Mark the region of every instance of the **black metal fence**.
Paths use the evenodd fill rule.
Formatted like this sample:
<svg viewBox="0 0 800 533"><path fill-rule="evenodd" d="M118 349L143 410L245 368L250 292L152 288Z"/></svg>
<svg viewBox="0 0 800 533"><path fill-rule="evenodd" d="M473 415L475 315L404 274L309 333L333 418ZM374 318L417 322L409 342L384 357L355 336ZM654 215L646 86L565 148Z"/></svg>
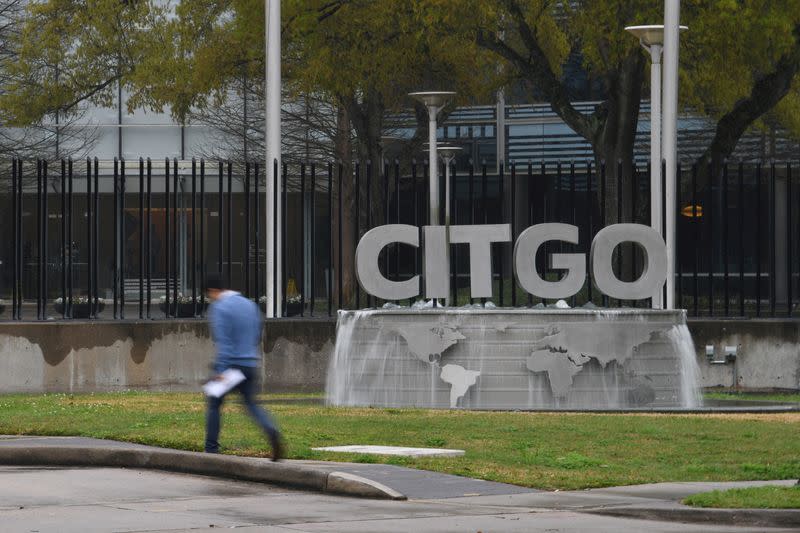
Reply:
<svg viewBox="0 0 800 533"><path fill-rule="evenodd" d="M281 287L283 296L272 311L285 316L331 316L337 309L384 305L361 290L352 271L356 243L369 228L392 222L422 226L428 223L428 166L417 162L307 164L273 169L267 177L258 163L245 163L140 159L136 161L12 161L1 174L0 199L6 207L0 215L0 296L10 300L0 318L18 320L59 318L146 319L204 316L205 306L203 279L210 270L222 272L232 287L265 306L266 283ZM678 172L677 225L676 302L694 316L792 316L798 300L800 270L798 189L790 162L759 164L731 163L718 169L683 165ZM451 224L510 223L514 239L528 226L544 222L566 222L580 227L579 244L547 243L537 259L537 270L554 280L560 274L550 271L545 257L552 252L588 254L593 235L608 222L650 222L649 167L642 166L613 172L589 162L545 163L525 162L489 168L483 163L450 169ZM528 306L553 304L530 295L518 287L512 272L513 242L493 246L494 303L499 306ZM266 180L282 185L281 205L284 214L273 235L283 258L283 269L266 281L266 217L263 203ZM385 248L379 262L389 279L405 280L422 271L421 250L397 244ZM470 304L468 252L454 245L451 256L450 305ZM627 302L608 299L595 288L589 272L584 288L567 303L573 306L649 306L649 301ZM638 277L642 265L636 247L622 246L615 252L615 268L622 279ZM439 170L444 215L445 168Z"/></svg>

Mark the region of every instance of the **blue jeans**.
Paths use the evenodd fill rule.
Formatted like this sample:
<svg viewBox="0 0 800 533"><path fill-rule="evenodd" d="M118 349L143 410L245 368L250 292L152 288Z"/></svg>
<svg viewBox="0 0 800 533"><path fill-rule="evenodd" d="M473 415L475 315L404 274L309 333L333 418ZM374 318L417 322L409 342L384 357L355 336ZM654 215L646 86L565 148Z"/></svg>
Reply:
<svg viewBox="0 0 800 533"><path fill-rule="evenodd" d="M257 387L256 368L236 366L245 375L245 379L234 389L241 394L248 413L263 430L273 444L279 438L279 432L274 422L267 412L257 405L255 396ZM219 398L209 397L206 421L206 428L205 451L211 453L216 453L220 450L218 440L220 429L220 410L225 396Z"/></svg>

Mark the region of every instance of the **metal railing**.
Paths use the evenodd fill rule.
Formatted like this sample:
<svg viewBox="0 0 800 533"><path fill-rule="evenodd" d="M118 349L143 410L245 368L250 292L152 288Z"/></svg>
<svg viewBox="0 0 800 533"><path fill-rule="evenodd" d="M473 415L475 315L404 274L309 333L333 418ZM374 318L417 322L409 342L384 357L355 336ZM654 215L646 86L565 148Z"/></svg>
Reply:
<svg viewBox="0 0 800 533"><path fill-rule="evenodd" d="M427 225L428 167L423 163L394 161L376 165L366 162L285 165L266 176L258 162L150 160L12 161L1 174L0 198L7 207L0 216L0 296L10 296L11 306L0 318L17 320L58 318L153 319L205 316L203 279L210 269L223 273L230 286L263 305L267 282L281 288L283 297L272 310L276 315L333 316L336 309L384 305L359 289L353 270L355 247L362 234L378 225L393 223ZM800 286L799 199L791 162L762 164L728 163L720 168L683 166L678 172L676 301L693 316L793 316ZM547 242L536 261L538 269L547 279L558 279L545 257L552 252L588 253L593 235L610 222L649 222L649 167L641 165L611 173L605 164L550 161L501 164L498 171L482 163L451 169L451 224L510 223L514 239L529 225L545 222L564 222L580 227L580 244ZM550 305L548 301L529 295L518 286L512 272L513 242L492 246L494 301L498 306ZM283 268L267 281L266 219L262 196L268 180L284 192L277 198L284 215L272 237L280 246ZM405 280L422 271L422 251L394 243L381 252L380 266L388 279ZM468 252L454 245L451 254L450 299L453 305L470 304ZM584 289L569 300L571 306L650 306L648 301L630 302L611 300L598 292L588 271ZM626 244L615 253L616 275L633 280L643 268L639 250Z"/></svg>

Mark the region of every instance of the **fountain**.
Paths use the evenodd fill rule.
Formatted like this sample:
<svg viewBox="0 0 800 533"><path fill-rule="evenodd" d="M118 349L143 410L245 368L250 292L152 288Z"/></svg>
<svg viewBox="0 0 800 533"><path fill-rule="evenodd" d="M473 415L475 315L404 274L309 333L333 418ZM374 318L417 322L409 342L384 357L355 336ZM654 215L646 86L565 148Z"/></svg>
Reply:
<svg viewBox="0 0 800 533"><path fill-rule="evenodd" d="M327 387L328 401L332 405L364 406L495 409L587 409L692 408L700 405L697 383L697 363L684 312L641 309L524 309L446 308L413 310L408 308L340 311L334 353L330 364Z"/></svg>
<svg viewBox="0 0 800 533"><path fill-rule="evenodd" d="M331 405L495 409L585 409L694 408L700 405L697 364L684 310L632 309L569 308L562 299L553 307L513 309L477 305L458 308L433 306L440 294L442 272L448 273L445 237L441 239L441 226L424 227L426 296L430 304L405 309L389 303L382 309L339 312L336 344L328 372L327 397ZM599 290L616 299L641 300L654 293L664 282L666 257L663 242L650 227L632 224L617 224L602 229L593 240L590 257L593 281ZM514 249L515 274L521 287L541 298L566 298L580 290L585 280L586 260L582 254L552 254L552 267L567 271L559 281L547 281L536 274L533 261L540 246L549 240L577 241L577 228L564 224L540 224L521 232ZM381 275L377 259L382 248L393 241L419 246L419 229L410 226L390 225L373 229L360 240L356 256L357 273L363 289L387 301L414 297L420 285L418 276L406 281L389 281ZM511 240L504 225L451 226L450 242L470 243L471 292L474 299L491 296L491 266L476 251L487 251L489 243ZM640 279L623 283L612 273L612 251L623 242L633 242L642 249L645 266Z"/></svg>

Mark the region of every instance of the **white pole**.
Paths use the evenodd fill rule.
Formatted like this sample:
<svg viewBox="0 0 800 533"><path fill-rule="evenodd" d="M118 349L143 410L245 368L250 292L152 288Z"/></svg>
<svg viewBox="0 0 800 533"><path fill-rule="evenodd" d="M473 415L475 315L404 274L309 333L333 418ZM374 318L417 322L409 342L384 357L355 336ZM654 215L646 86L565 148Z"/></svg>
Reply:
<svg viewBox="0 0 800 533"><path fill-rule="evenodd" d="M676 208L677 148L678 81L680 5L680 0L665 0L664 45L663 125L663 154L666 164L666 183L665 200L666 218L665 239L668 259L666 288L667 292L666 309L675 309L675 280Z"/></svg>
<svg viewBox="0 0 800 533"><path fill-rule="evenodd" d="M449 237L450 215L450 175L451 171L450 166L452 159L449 155L444 158L445 166L445 212L446 242L447 250L446 248L447 265L450 265L450 244ZM445 306L448 307L451 305L450 295L450 291L448 291L448 295L445 300Z"/></svg>
<svg viewBox="0 0 800 533"><path fill-rule="evenodd" d="M276 181L273 171L276 160L280 176L281 162L280 117L281 107L281 49L280 26L280 0L265 0L266 83L266 140L266 164L265 168L266 184L266 282L265 286L267 299L266 306L267 317L281 317L282 287L281 275L282 269L280 224L276 235L276 222L282 220L281 191L281 181L279 177ZM279 200L276 210L275 198Z"/></svg>
<svg viewBox="0 0 800 533"><path fill-rule="evenodd" d="M662 218L662 202L663 196L661 174L662 167L661 142L661 63L662 45L654 44L649 47L651 58L651 108L650 112L651 144L651 197L650 201L651 209L651 227L663 237ZM652 297L652 307L656 309L663 308L663 291L661 287Z"/></svg>
<svg viewBox="0 0 800 533"><path fill-rule="evenodd" d="M438 109L436 105L428 105L429 115L429 195L430 215L429 225L439 225L439 191L438 168L437 141L437 123L436 121Z"/></svg>

